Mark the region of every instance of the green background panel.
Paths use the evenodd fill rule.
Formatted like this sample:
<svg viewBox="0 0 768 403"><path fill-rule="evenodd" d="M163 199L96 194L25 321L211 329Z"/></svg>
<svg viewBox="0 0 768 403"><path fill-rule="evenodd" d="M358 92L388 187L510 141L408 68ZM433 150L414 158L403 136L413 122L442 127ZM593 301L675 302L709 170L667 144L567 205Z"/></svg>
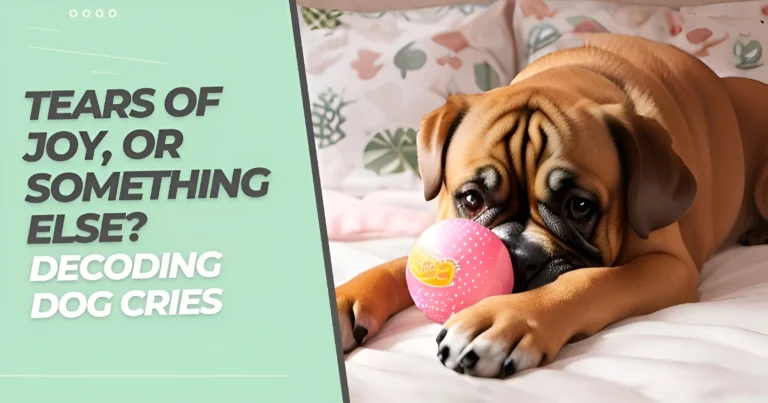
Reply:
<svg viewBox="0 0 768 403"><path fill-rule="evenodd" d="M322 241L291 19L292 3L281 1L52 1L28 0L6 5L3 15L2 112L2 228L0 286L0 401L15 403L47 402L341 402L340 369L333 329ZM24 201L29 176L37 172L94 172L102 179L113 171L146 170L236 169L266 167L272 171L268 196L252 199L105 201L29 204ZM215 250L224 254L221 276L213 279L29 283L29 270L33 255L189 252ZM216 316L125 317L116 309L109 317L29 320L33 293L110 290L118 297L130 289L214 288L223 288L223 310ZM29 120L30 101L23 98L29 90L95 90L102 96L107 89L122 88L130 91L145 87L155 88L155 114L145 119ZM69 232L79 214L144 211L149 216L137 242L78 245L26 245L26 237L31 214L67 214ZM114 156L106 167L98 161L85 161L82 147L71 161L26 163L20 157L32 149L28 131L110 131L98 151L111 150ZM130 160L121 153L123 136L135 129L158 130L176 128L185 134L179 158ZM170 117L161 109L164 94L178 87L224 86L219 105L209 108L205 116ZM89 19L81 16L84 9L92 11ZM95 10L104 10L104 17L96 17ZM69 17L70 10L78 10L78 17Z"/></svg>

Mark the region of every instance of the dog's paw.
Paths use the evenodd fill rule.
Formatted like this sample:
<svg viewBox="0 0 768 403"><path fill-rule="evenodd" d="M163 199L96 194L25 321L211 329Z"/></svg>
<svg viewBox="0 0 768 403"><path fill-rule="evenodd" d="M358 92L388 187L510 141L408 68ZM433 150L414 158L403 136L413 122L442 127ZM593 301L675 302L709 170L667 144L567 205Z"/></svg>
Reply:
<svg viewBox="0 0 768 403"><path fill-rule="evenodd" d="M437 337L438 351L437 355L443 365L460 373L480 377L506 377L520 371L536 367L547 361L561 347L546 338L537 314L524 309L516 309L515 299L516 295L507 295L487 299L452 316L444 325Z"/></svg>
<svg viewBox="0 0 768 403"><path fill-rule="evenodd" d="M373 336L378 331L382 324L378 318L376 306L363 298L359 298L353 295L336 290L336 295L337 311L339 316L339 320L343 351L347 353L355 349Z"/></svg>

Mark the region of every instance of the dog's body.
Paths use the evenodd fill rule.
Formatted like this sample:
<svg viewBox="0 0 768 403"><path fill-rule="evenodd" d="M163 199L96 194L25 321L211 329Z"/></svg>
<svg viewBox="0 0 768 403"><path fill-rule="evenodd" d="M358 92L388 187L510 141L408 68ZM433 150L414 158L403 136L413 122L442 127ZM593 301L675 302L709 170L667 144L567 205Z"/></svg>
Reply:
<svg viewBox="0 0 768 403"><path fill-rule="evenodd" d="M768 101L768 86L748 79L718 77L699 60L675 48L634 37L598 34L584 36L584 46L546 55L523 70L509 86L476 95L452 95L443 107L424 117L419 135L419 161L426 199L439 198L438 220L460 216L473 219L493 229L509 247L516 270L516 293L487 299L450 317L437 337L438 356L445 366L474 376L502 376L550 362L568 341L588 336L622 319L697 300L698 271L719 248L742 240L760 241L768 226L768 115L761 104ZM349 351L374 335L388 318L412 305L405 281L405 256L364 272L336 289L344 351Z"/></svg>

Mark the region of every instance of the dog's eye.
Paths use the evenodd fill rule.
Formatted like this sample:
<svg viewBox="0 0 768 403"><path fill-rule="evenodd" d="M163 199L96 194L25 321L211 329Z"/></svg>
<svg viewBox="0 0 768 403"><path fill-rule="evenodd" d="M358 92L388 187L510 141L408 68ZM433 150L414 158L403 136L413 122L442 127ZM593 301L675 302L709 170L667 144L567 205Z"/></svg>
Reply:
<svg viewBox="0 0 768 403"><path fill-rule="evenodd" d="M593 201L579 196L572 196L568 201L566 207L566 212L569 220L582 221L587 220L595 213L595 205Z"/></svg>
<svg viewBox="0 0 768 403"><path fill-rule="evenodd" d="M479 191L475 190L469 190L460 194L460 202L463 208L467 210L467 212L471 213L476 212L483 208L485 203L483 198Z"/></svg>

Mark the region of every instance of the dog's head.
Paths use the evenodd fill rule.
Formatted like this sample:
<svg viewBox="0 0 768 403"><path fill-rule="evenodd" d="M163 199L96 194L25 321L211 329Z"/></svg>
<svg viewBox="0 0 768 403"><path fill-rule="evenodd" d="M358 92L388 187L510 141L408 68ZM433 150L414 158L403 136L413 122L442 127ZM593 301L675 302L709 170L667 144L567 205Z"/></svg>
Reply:
<svg viewBox="0 0 768 403"><path fill-rule="evenodd" d="M632 235L646 240L651 232L674 223L690 208L696 193L696 183L691 173L673 149L670 135L654 117L639 113L643 106L614 80L580 67L549 69L508 86L477 95L452 95L442 107L423 117L418 139L419 168L427 201L438 197L439 219L458 217L472 219L492 229L508 246L516 272L515 292L535 288L553 281L562 274L578 268L616 265L624 238Z"/></svg>

